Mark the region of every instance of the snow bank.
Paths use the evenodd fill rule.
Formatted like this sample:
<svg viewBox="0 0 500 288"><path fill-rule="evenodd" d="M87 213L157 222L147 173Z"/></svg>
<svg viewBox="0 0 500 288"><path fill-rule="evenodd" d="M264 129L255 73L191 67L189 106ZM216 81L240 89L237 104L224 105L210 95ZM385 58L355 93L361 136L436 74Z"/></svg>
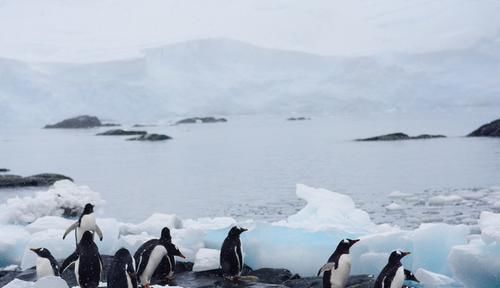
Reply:
<svg viewBox="0 0 500 288"><path fill-rule="evenodd" d="M466 287L474 288L487 287L500 287L500 239L498 231L500 224L500 214L488 212L483 212L480 216L479 224L481 231L480 237L473 237L468 244L464 245L455 246L450 253L449 260L455 277L466 285Z"/></svg>
<svg viewBox="0 0 500 288"><path fill-rule="evenodd" d="M92 203L97 206L102 206L104 202L98 193L91 190L86 186L79 186L68 180L58 181L46 191L37 191L33 197L25 197L21 198L17 197L9 199L5 204L0 205L0 223L9 224L18 224L23 225L31 223L43 216L62 216L64 212L64 208L75 210L81 210L86 203Z"/></svg>
<svg viewBox="0 0 500 288"><path fill-rule="evenodd" d="M67 284L64 280L59 277L47 276L49 277L46 277L42 278L35 282L25 281L17 279L15 279L7 284L4 288L68 288Z"/></svg>
<svg viewBox="0 0 500 288"><path fill-rule="evenodd" d="M22 254L19 252L23 250L30 238L30 234L23 227L8 225L6 226L0 226L0 267L7 266L11 264L19 264L21 260Z"/></svg>

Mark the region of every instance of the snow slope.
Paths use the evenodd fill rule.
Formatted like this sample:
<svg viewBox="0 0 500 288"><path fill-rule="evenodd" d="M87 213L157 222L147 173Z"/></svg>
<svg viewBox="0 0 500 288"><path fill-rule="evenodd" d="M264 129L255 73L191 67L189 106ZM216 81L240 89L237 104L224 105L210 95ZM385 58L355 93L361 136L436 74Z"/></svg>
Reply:
<svg viewBox="0 0 500 288"><path fill-rule="evenodd" d="M0 123L48 123L79 114L93 114L122 121L153 121L164 118L188 115L226 114L333 114L343 112L430 110L464 107L500 106L500 85L496 76L500 71L500 41L484 41L471 48L420 54L403 54L388 56L343 58L320 56L297 52L267 49L228 39L203 39L143 50L141 55L128 59L88 63L34 63L0 58Z"/></svg>

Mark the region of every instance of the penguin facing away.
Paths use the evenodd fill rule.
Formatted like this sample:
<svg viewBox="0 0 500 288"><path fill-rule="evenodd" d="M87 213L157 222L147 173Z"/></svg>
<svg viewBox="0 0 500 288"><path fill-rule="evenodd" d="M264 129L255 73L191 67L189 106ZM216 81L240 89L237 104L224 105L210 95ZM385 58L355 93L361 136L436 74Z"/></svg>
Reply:
<svg viewBox="0 0 500 288"><path fill-rule="evenodd" d="M107 274L107 288L137 288L137 281L135 273L135 269L133 259L129 251L124 248L120 248L115 254L111 265Z"/></svg>
<svg viewBox="0 0 500 288"><path fill-rule="evenodd" d="M141 246L134 255L137 260L137 275L143 287L149 287L153 275L162 261L166 258L167 263L171 263L169 267L171 267L166 276L173 276L173 268L175 268L175 260L173 260L173 256L186 257L171 242L170 232L167 227L162 230L162 238L150 240Z"/></svg>
<svg viewBox="0 0 500 288"><path fill-rule="evenodd" d="M358 242L360 239L342 239L339 243L336 249L333 254L329 257L328 261L318 272L318 276L323 272L323 288L344 288L348 281L351 269L351 259L350 250L351 246Z"/></svg>
<svg viewBox="0 0 500 288"><path fill-rule="evenodd" d="M59 276L59 266L57 262L48 249L44 248L31 248L30 250L37 254L36 269L37 279L40 279L44 277L51 276Z"/></svg>
<svg viewBox="0 0 500 288"><path fill-rule="evenodd" d="M60 272L61 274L74 263L74 269L77 282L81 288L97 288L99 284L101 274L103 271L103 264L101 256L99 253L97 245L93 242L93 234L89 231L85 231L79 244L78 245L76 250L69 256L64 261L60 268Z"/></svg>
<svg viewBox="0 0 500 288"><path fill-rule="evenodd" d="M79 220L74 223L69 227L68 227L63 236L63 240L72 230L75 230L76 236L76 240L77 246L80 241L85 231L89 231L97 233L102 242L103 237L102 232L98 225L96 224L96 220L94 210L94 205L87 203L85 206L83 211L79 218Z"/></svg>
<svg viewBox="0 0 500 288"><path fill-rule="evenodd" d="M241 272L243 268L244 263L242 253L240 235L249 229L242 228L237 226L233 226L230 230L222 245L220 255L220 265L222 269L223 276L231 280L237 279L241 276Z"/></svg>
<svg viewBox="0 0 500 288"><path fill-rule="evenodd" d="M388 262L381 272L377 278L375 283L374 288L402 288L403 284L406 277L403 265L402 266L401 259L404 257L412 253L408 252L403 252L399 250L395 250L390 254Z"/></svg>

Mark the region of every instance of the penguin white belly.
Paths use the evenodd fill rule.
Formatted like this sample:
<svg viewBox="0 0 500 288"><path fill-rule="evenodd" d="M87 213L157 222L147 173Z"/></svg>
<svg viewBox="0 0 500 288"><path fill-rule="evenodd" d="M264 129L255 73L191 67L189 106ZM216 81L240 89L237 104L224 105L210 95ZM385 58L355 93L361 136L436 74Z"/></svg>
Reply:
<svg viewBox="0 0 500 288"><path fill-rule="evenodd" d="M74 270L75 272L76 281L79 285L80 284L79 281L79 260L78 258L75 262Z"/></svg>
<svg viewBox="0 0 500 288"><path fill-rule="evenodd" d="M157 245L152 251L149 258L146 266L143 272L140 276L141 284L148 284L155 270L161 261L164 256L167 255L167 251L164 246L160 245ZM145 262L145 259L141 260Z"/></svg>
<svg viewBox="0 0 500 288"><path fill-rule="evenodd" d="M49 276L54 276L53 268L52 267L50 261L46 258L41 257L37 257L36 265L36 269L37 277L38 279Z"/></svg>
<svg viewBox="0 0 500 288"><path fill-rule="evenodd" d="M350 274L351 268L351 256L348 254L343 254L339 257L339 261L337 269L332 269L331 272L330 280L331 286L333 288L344 288L346 285Z"/></svg>
<svg viewBox="0 0 500 288"><path fill-rule="evenodd" d="M391 283L390 288L401 288L403 285L405 279L404 268L403 266L400 266L395 274L395 275Z"/></svg>
<svg viewBox="0 0 500 288"><path fill-rule="evenodd" d="M89 231L94 232L96 229L96 221L94 213L90 213L92 214L87 214L82 216L80 223L80 225L77 229L77 235L78 243L79 243L84 233L84 232Z"/></svg>
<svg viewBox="0 0 500 288"><path fill-rule="evenodd" d="M127 283L127 288L133 288L131 279L129 274L126 270L125 272Z"/></svg>

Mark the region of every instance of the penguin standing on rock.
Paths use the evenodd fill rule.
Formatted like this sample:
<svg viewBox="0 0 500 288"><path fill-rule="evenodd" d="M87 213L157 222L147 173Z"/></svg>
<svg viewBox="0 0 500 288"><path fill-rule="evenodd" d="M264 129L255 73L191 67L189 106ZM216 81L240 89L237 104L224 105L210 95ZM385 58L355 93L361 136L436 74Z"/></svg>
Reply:
<svg viewBox="0 0 500 288"><path fill-rule="evenodd" d="M97 288L99 284L101 273L103 270L103 263L97 247L93 240L93 234L89 231L85 231L77 248L67 259L65 259L60 269L61 274L74 263L74 269L77 282L81 288Z"/></svg>
<svg viewBox="0 0 500 288"><path fill-rule="evenodd" d="M223 276L231 280L237 280L241 276L241 272L244 264L243 259L241 245L240 234L248 230L247 229L236 226L231 228L229 232L222 245L220 255L220 264L223 272Z"/></svg>
<svg viewBox="0 0 500 288"><path fill-rule="evenodd" d="M103 237L102 232L98 225L96 224L96 220L94 212L94 205L87 203L85 206L83 211L79 218L79 220L72 224L65 232L63 236L63 240L71 230L75 230L76 236L76 240L77 246L80 241L85 231L89 231L97 233L102 242Z"/></svg>
<svg viewBox="0 0 500 288"><path fill-rule="evenodd" d="M48 249L44 248L31 248L30 250L37 254L36 269L37 279L40 279L44 277L51 276L59 276L59 266L57 262Z"/></svg>
<svg viewBox="0 0 500 288"><path fill-rule="evenodd" d="M165 227L162 231L161 239L152 239L141 245L134 255L134 259L136 260L137 268L137 276L144 287L150 287L150 283L153 275L162 262L165 261L166 265L161 267L165 269L161 274L168 280L172 278L175 267L175 261L174 256L185 257L174 244L171 243L170 230Z"/></svg>
<svg viewBox="0 0 500 288"><path fill-rule="evenodd" d="M107 275L107 288L137 288L137 281L135 273L135 269L133 259L129 251L124 248L120 248L115 254Z"/></svg>
<svg viewBox="0 0 500 288"><path fill-rule="evenodd" d="M352 245L353 245L360 240L358 239L353 240L349 239L345 239L340 241L336 249L333 254L329 257L328 261L318 272L318 276L323 272L323 288L344 288L346 285L350 274L351 268L351 262L350 249Z"/></svg>
<svg viewBox="0 0 500 288"><path fill-rule="evenodd" d="M412 253L409 252L403 252L399 250L391 252L387 265L383 269L377 278L375 283L374 288L401 288L406 278L405 270L401 262L402 258Z"/></svg>

